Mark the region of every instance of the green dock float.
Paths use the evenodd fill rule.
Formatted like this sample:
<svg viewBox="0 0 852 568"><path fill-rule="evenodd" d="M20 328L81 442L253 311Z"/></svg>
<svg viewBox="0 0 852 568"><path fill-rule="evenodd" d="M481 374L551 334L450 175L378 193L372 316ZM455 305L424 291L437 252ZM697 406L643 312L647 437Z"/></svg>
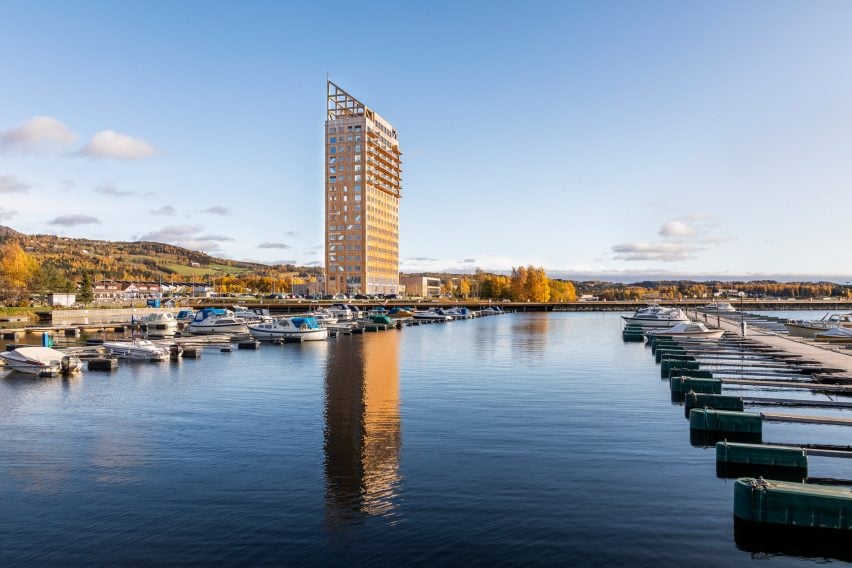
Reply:
<svg viewBox="0 0 852 568"><path fill-rule="evenodd" d="M689 413L690 427L690 443L694 446L703 447L714 446L720 441L742 442L756 444L762 443L762 418L760 414L719 410L693 408Z"/></svg>
<svg viewBox="0 0 852 568"><path fill-rule="evenodd" d="M721 441L716 444L716 462L717 476L721 478L748 477L761 477L774 479L800 482L807 477L808 467L807 453L803 448L758 444L733 443L725 441Z"/></svg>
<svg viewBox="0 0 852 568"><path fill-rule="evenodd" d="M685 417L689 418L689 412L694 408L707 408L717 410L723 410L739 412L744 410L743 398L735 396L717 394L701 393L691 391L686 393L684 399Z"/></svg>
<svg viewBox="0 0 852 568"><path fill-rule="evenodd" d="M699 370L699 364L697 361L677 360L672 360L662 359L660 369L661 377L668 378L674 374L678 374L676 371L683 369L686 370Z"/></svg>
<svg viewBox="0 0 852 568"><path fill-rule="evenodd" d="M721 394L722 383L720 379L687 377L681 376L670 377L670 390L674 393L680 393L685 394L691 391L696 393Z"/></svg>
<svg viewBox="0 0 852 568"><path fill-rule="evenodd" d="M762 426L763 418L761 414L755 413L693 408L690 412L690 430L737 433L762 434Z"/></svg>
<svg viewBox="0 0 852 568"><path fill-rule="evenodd" d="M682 349L674 349L670 347L662 348L658 345L655 351L653 348L653 343L652 345L652 353L654 353L656 363L661 363L662 359L667 356L672 355L687 355L686 351Z"/></svg>
<svg viewBox="0 0 852 568"><path fill-rule="evenodd" d="M644 329L640 326L629 324L623 328L622 335L623 341L628 342L640 342L645 340Z"/></svg>
<svg viewBox="0 0 852 568"><path fill-rule="evenodd" d="M674 376L680 376L701 379L712 379L714 374L710 371L697 369L685 368L673 368L668 371L668 376L664 376L661 378L670 378Z"/></svg>
<svg viewBox="0 0 852 568"><path fill-rule="evenodd" d="M849 539L852 535L852 490L843 488L749 478L740 478L734 484L734 517L750 523L839 531L838 538Z"/></svg>

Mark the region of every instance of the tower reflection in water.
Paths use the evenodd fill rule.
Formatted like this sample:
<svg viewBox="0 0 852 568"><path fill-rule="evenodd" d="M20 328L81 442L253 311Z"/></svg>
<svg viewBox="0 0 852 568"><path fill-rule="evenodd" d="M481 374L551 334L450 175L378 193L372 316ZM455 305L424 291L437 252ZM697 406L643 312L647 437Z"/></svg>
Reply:
<svg viewBox="0 0 852 568"><path fill-rule="evenodd" d="M353 520L365 515L390 516L394 514L399 483L399 463L401 444L399 404L399 334L394 330L367 336L342 338L328 353L325 381L325 422L324 441L327 520L331 525Z"/></svg>

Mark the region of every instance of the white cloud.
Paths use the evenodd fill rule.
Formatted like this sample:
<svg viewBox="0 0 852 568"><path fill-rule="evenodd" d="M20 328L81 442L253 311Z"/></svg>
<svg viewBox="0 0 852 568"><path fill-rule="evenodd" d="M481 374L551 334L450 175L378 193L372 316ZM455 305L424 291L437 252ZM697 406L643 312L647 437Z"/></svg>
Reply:
<svg viewBox="0 0 852 568"><path fill-rule="evenodd" d="M635 261L658 261L669 262L685 260L692 258L699 248L688 244L664 242L660 243L650 243L641 241L616 245L612 247L616 260Z"/></svg>
<svg viewBox="0 0 852 568"><path fill-rule="evenodd" d="M220 242L231 241L235 240L231 237L220 235L200 235L204 227L191 225L174 225L134 237L134 240L158 242L172 244L186 248L208 252L220 252Z"/></svg>
<svg viewBox="0 0 852 568"><path fill-rule="evenodd" d="M65 146L71 144L77 139L77 135L72 132L61 122L54 118L47 116L36 116L15 127L0 132L0 151L16 151L28 153L40 151L56 145Z"/></svg>
<svg viewBox="0 0 852 568"><path fill-rule="evenodd" d="M32 186L22 181L14 175L4 175L0 177L0 194L15 193L27 193Z"/></svg>
<svg viewBox="0 0 852 568"><path fill-rule="evenodd" d="M287 244L279 242L267 242L269 241L258 244L256 248L267 249L288 249L292 247Z"/></svg>
<svg viewBox="0 0 852 568"><path fill-rule="evenodd" d="M48 224L68 227L87 224L99 224L101 221L96 217L83 214L72 214L70 215L65 215L59 216L48 222Z"/></svg>
<svg viewBox="0 0 852 568"><path fill-rule="evenodd" d="M200 211L203 213L207 213L224 216L230 215L231 211L229 207L219 206L213 206L208 208Z"/></svg>
<svg viewBox="0 0 852 568"><path fill-rule="evenodd" d="M682 220L672 220L662 225L658 233L661 236L665 238L687 238L696 236L699 230L695 227Z"/></svg>
<svg viewBox="0 0 852 568"><path fill-rule="evenodd" d="M99 157L129 160L146 158L158 154L158 150L146 141L142 139L136 138L110 130L96 132L90 141L79 151L80 155L91 157Z"/></svg>
<svg viewBox="0 0 852 568"><path fill-rule="evenodd" d="M171 216L176 214L176 211L174 207L166 205L154 210L150 210L149 212L154 215L164 215Z"/></svg>
<svg viewBox="0 0 852 568"><path fill-rule="evenodd" d="M100 194L115 197L127 197L131 196L138 197L148 197L156 195L152 192L146 192L142 193L138 192L118 189L113 183L106 183L94 188L93 191Z"/></svg>

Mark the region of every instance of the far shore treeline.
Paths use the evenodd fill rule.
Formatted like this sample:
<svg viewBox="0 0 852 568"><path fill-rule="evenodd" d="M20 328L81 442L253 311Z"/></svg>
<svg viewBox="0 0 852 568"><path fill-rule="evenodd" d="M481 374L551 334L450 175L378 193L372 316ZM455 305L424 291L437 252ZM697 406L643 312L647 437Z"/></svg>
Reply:
<svg viewBox="0 0 852 568"><path fill-rule="evenodd" d="M273 293L290 293L294 282L305 282L320 277L322 269L316 266L272 265L223 259L172 245L147 242L115 242L68 238L49 235L26 235L0 226L0 306L26 306L32 301L42 301L48 292L76 292L80 301L90 301L93 281L106 280L163 283L204 283L220 294L249 294L261 297ZM548 278L543 267L521 266L512 269L510 274L497 274L478 270L471 274L425 273L420 275L441 279L441 294L446 297L541 302L573 302L579 299L596 299L609 301L642 300L710 299L720 295L771 299L852 298L852 287L829 282L794 282L782 283L768 280L744 282L708 281L648 281L626 284L603 281L574 281Z"/></svg>

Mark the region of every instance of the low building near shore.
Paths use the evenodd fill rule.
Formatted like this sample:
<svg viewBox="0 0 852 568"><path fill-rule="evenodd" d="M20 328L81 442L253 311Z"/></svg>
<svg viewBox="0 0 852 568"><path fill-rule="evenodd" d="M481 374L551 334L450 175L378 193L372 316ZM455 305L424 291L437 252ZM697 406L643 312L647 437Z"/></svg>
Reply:
<svg viewBox="0 0 852 568"><path fill-rule="evenodd" d="M53 306L72 306L76 304L76 293L49 293L47 296L47 301L48 305Z"/></svg>

